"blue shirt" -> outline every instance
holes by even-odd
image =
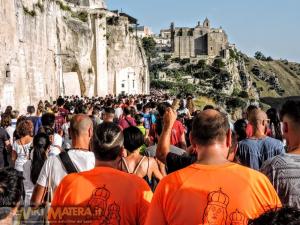
[[[239,145],[238,153],[237,154],[242,165],[247,166],[253,169],[258,170],[260,169],[263,163],[263,162],[280,154],[285,152],[284,146],[283,142],[280,141],[276,139],[268,137],[261,139],[246,139],[240,142]]]

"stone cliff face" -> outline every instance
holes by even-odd
[[[113,84],[115,80],[115,85],[110,85],[109,89],[109,93],[117,92],[120,93],[123,91],[128,93],[135,94],[146,92],[147,94],[149,91],[149,77],[147,60],[140,40],[135,37],[135,33],[126,24],[126,20],[119,19],[115,25],[108,25],[107,30],[107,37],[109,49],[108,50],[108,63],[109,83]],[[114,73],[117,79],[114,79]],[[116,89],[114,92],[114,87]]]
[[[148,71],[147,63],[144,57],[144,53],[139,44],[133,36],[127,34],[129,25],[128,20],[123,18],[123,22],[117,26],[111,25],[106,29],[106,20],[112,16],[120,17],[100,7],[105,5],[101,0],[86,1],[80,6],[61,0],[0,0],[0,100],[1,106],[12,105],[23,111],[28,104],[35,104],[41,99],[55,98],[62,94],[75,92],[73,83],[67,82],[64,78],[64,73],[73,72],[72,82],[79,84],[79,93],[89,96],[111,94],[119,94],[122,90],[122,81],[117,80],[119,75],[127,76],[131,74],[137,79],[125,79],[125,82],[135,82],[136,87],[134,90],[138,93],[148,93],[147,82]]]

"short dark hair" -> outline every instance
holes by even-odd
[[[163,117],[167,109],[167,108],[171,107],[171,104],[167,102],[162,102],[164,103],[160,103],[157,107],[157,110],[160,116]]]
[[[32,106],[28,106],[27,109],[27,113],[32,114],[35,112],[35,107],[31,105]]]
[[[234,123],[234,130],[236,133],[238,137],[238,141],[241,141],[247,138],[247,135],[246,130],[247,124],[246,120],[242,119],[238,120]]]
[[[138,124],[143,124],[144,120],[143,121],[144,118],[142,114],[136,114],[134,117],[137,124],[140,125]]]
[[[300,101],[289,100],[285,102],[282,107],[280,113],[281,121],[285,115],[286,117],[286,115],[292,119],[295,123],[300,124]]]
[[[59,97],[57,100],[57,106],[61,107],[62,106],[64,105],[65,101],[62,97]]]
[[[295,208],[284,207],[284,208],[272,210],[260,216],[259,218],[249,221],[248,225],[296,225],[300,224],[300,213],[299,209]]]
[[[205,105],[203,109],[203,111],[210,109],[214,109],[214,106],[212,105]]]
[[[38,131],[38,133],[42,133],[48,135],[48,136],[56,134],[55,133],[55,132],[53,128],[54,127],[45,126],[41,126]]]
[[[55,115],[52,113],[46,113],[42,115],[41,120],[43,126],[46,126],[53,127],[55,123]]]
[[[250,113],[250,112],[258,109],[259,108],[255,105],[249,105],[247,109],[247,112]]]
[[[104,111],[106,113],[111,114],[115,114],[115,109],[111,107],[106,107]]]
[[[101,161],[113,161],[119,156],[124,143],[124,137],[120,127],[113,123],[105,122],[97,126],[92,139],[92,149],[95,155],[95,158]]]
[[[126,150],[132,153],[134,151],[141,147],[144,143],[144,137],[142,133],[139,128],[132,126],[123,130],[124,138],[124,146]]]
[[[3,168],[5,169],[0,169],[0,220],[2,220],[6,218],[10,213],[12,209],[13,208],[17,207],[19,202],[20,202],[23,192],[23,178],[15,169],[11,168]]]
[[[143,105],[139,103],[140,104],[136,104],[136,108],[138,111],[142,111],[143,109]]]
[[[127,108],[124,108],[123,112],[126,116],[131,115],[132,115],[132,111],[130,107],[125,107]]]
[[[213,143],[215,141],[223,141],[226,136],[227,133],[230,128],[230,125],[227,117],[224,113],[216,111],[217,112],[215,116],[209,116],[204,112],[202,112],[195,116],[192,126],[192,129],[191,134],[195,142],[200,145],[209,145]]]

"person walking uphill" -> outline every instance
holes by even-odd
[[[253,169],[259,170],[262,166],[263,162],[285,152],[283,142],[273,138],[269,137],[266,135],[268,127],[269,120],[266,113],[264,111],[257,109],[251,113],[250,120],[251,125],[252,123],[253,129],[253,134],[251,137],[244,140],[239,143],[238,155],[239,161],[240,159],[241,164],[249,167]]]
[[[77,172],[86,171],[94,168],[95,164],[95,158],[94,153],[89,151],[90,140],[93,134],[93,123],[91,119],[86,115],[78,114],[71,119],[70,126],[70,136],[72,140],[72,148],[66,153],[61,154],[57,156],[52,156],[48,158],[44,164],[37,181],[32,195],[31,202],[33,206],[39,206],[43,202],[44,196],[46,192],[46,188],[50,189],[53,193],[57,187],[62,179],[70,172],[65,164],[72,164],[75,168]],[[49,182],[51,187],[48,187]]]
[[[56,190],[48,216],[49,220],[52,224],[61,224],[60,220],[65,224],[104,224],[133,225],[144,224],[152,196],[152,192],[146,182],[142,179],[136,176],[122,172],[118,170],[120,160],[124,150],[123,144],[124,137],[120,127],[113,123],[103,123],[97,127],[92,140],[92,149],[95,154],[96,160],[96,167],[92,170],[86,172],[70,174],[64,178]],[[74,207],[78,210],[62,218],[57,218],[55,213],[63,208]],[[89,208],[92,214],[89,218],[83,215],[78,215],[79,210]],[[70,223],[66,220],[76,221],[76,223]]]
[[[194,120],[190,136],[190,140],[198,156],[196,163],[186,168],[173,173],[162,179],[157,188],[154,194],[146,221],[146,225],[166,225],[164,224],[181,225],[185,224],[194,225],[198,224],[207,225],[227,225],[236,224],[238,218],[241,224],[247,224],[248,219],[256,218],[268,210],[274,208],[281,207],[281,203],[273,187],[267,178],[262,174],[254,170],[227,161],[227,157],[231,144],[231,135],[230,126],[226,115],[215,110],[207,110],[197,115]],[[171,108],[168,108],[164,118],[164,132],[170,132],[176,119],[176,115]]]

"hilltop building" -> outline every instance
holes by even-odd
[[[157,38],[158,47],[162,48],[161,47],[162,43],[165,44],[163,50],[165,50],[169,47],[171,52],[173,53],[173,57],[186,58],[192,58],[204,56],[211,57],[215,57],[219,56],[224,57],[226,56],[226,50],[230,48],[227,35],[225,31],[221,28],[211,28],[210,22],[208,18],[206,18],[202,25],[200,22],[194,28],[182,27],[175,27],[175,23],[171,23],[170,29],[165,29],[160,32],[159,38]]]

